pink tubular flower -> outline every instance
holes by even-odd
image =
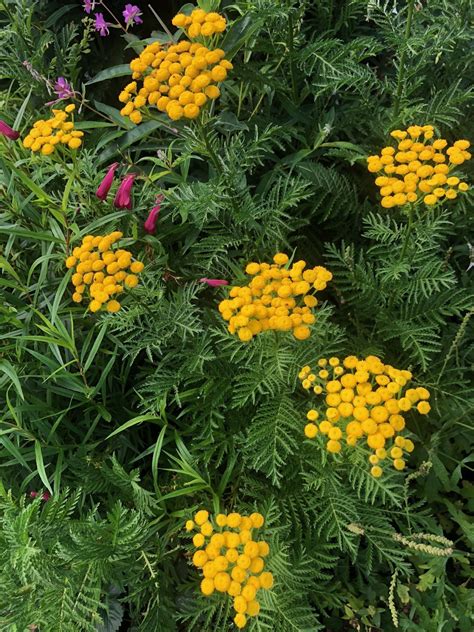
[[[0,121],[0,134],[12,140],[17,140],[20,136],[19,132],[16,131],[11,128],[8,124],[1,120]]]
[[[97,187],[96,195],[100,200],[105,201],[114,179],[115,172],[119,164],[118,162],[114,162],[109,168],[106,174],[98,188]]]
[[[144,223],[144,230],[149,234],[155,234],[156,230],[156,225],[161,208],[161,204],[164,198],[164,195],[158,195],[155,202],[155,206],[151,209],[145,222]]]
[[[126,4],[123,12],[123,16],[127,26],[133,26],[134,23],[139,24],[144,22],[140,17],[142,13],[139,7],[135,5],[130,4]]]
[[[102,37],[105,36],[109,35],[108,23],[106,21],[102,13],[96,13],[95,16],[95,30],[100,32],[99,33]]]
[[[202,278],[198,280],[202,283],[206,283],[208,286],[212,287],[216,287],[225,286],[229,284],[229,282],[225,280],[221,279]]]
[[[129,210],[132,208],[131,191],[134,182],[135,174],[131,174],[126,176],[122,181],[117,191],[114,201],[114,206],[117,208],[125,208]]]

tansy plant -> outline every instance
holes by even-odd
[[[130,66],[133,81],[125,86],[119,95],[119,100],[125,104],[121,110],[121,114],[128,117],[134,124],[139,124],[143,118],[142,110],[149,106],[156,107],[159,111],[164,112],[173,120],[198,118],[203,106],[209,101],[217,99],[220,95],[218,84],[226,79],[228,70],[232,69],[232,63],[225,59],[225,52],[219,48],[210,48],[201,43],[184,40],[169,46],[154,42],[148,45],[139,56],[131,61]],[[207,14],[200,9],[192,13],[194,22],[190,23],[188,34],[192,39],[192,33],[203,36],[208,33],[204,41],[214,33],[221,33],[225,28],[225,19],[215,13]],[[173,19],[181,24],[181,13]],[[138,81],[143,82],[139,88]]]
[[[68,269],[73,269],[72,282],[74,286],[73,301],[78,303],[82,302],[87,292],[90,298],[89,309],[93,312],[97,312],[105,305],[107,311],[113,313],[117,312],[121,309],[121,305],[113,296],[122,293],[125,287],[132,288],[138,284],[138,274],[142,272],[144,265],[141,261],[132,261],[132,253],[124,249],[113,249],[116,242],[122,238],[123,234],[118,230],[107,235],[87,235],[83,240],[81,246],[74,248],[72,255],[66,258],[65,264]]]
[[[259,513],[252,513],[249,517],[238,513],[218,514],[213,521],[206,510],[200,510],[195,514],[194,519],[186,522],[187,532],[197,531],[193,537],[193,544],[197,549],[193,555],[193,564],[202,571],[203,578],[200,585],[201,591],[207,597],[215,592],[229,595],[233,600],[233,607],[236,613],[234,623],[239,628],[245,627],[248,617],[257,616],[261,608],[256,596],[259,590],[273,588],[273,574],[264,570],[265,564],[264,558],[269,554],[270,548],[266,540],[254,540],[254,533],[264,525],[264,517]]]
[[[421,126],[412,125],[406,131],[396,130],[391,132],[392,138],[399,142],[394,146],[385,146],[379,155],[368,156],[368,169],[371,173],[378,174],[375,183],[380,187],[381,205],[386,209],[398,206],[403,206],[408,203],[423,203],[432,207],[445,199],[450,200],[455,199],[459,192],[466,192],[469,186],[453,173],[458,167],[471,158],[471,154],[467,151],[470,145],[468,140],[457,140],[451,147],[446,140],[441,138],[434,140],[434,128],[430,125]]]
[[[252,262],[247,265],[245,271],[252,278],[246,286],[235,286],[230,289],[229,298],[220,302],[219,309],[223,318],[229,322],[228,331],[232,334],[237,334],[241,341],[248,342],[256,335],[267,330],[292,331],[295,338],[301,340],[308,338],[311,332],[309,325],[314,324],[316,318],[312,312],[317,303],[314,293],[325,289],[327,282],[332,279],[332,273],[323,267],[319,266],[305,270],[306,262],[301,260],[289,267],[289,257],[283,253],[278,253],[274,256],[272,264]]]
[[[324,435],[326,448],[330,453],[339,453],[342,449],[342,439],[349,447],[354,447],[361,440],[372,452],[368,458],[371,465],[371,474],[378,479],[383,473],[380,463],[389,457],[396,470],[403,470],[406,464],[402,452],[411,453],[414,448],[413,442],[399,434],[406,428],[403,414],[415,407],[419,414],[426,415],[430,412],[430,393],[425,387],[405,388],[413,376],[409,370],[400,370],[385,364],[376,356],[368,356],[362,360],[354,356],[349,356],[340,361],[338,357],[322,358],[318,361],[318,368],[313,371],[310,366],[303,367],[299,374],[303,388],[317,396],[317,404],[307,412],[308,422],[303,431],[309,439],[314,439],[319,433]]]
[[[23,140],[23,147],[31,149],[32,152],[40,152],[44,155],[49,155],[54,152],[58,144],[66,145],[70,149],[78,149],[81,145],[84,134],[82,131],[74,129],[74,122],[72,113],[75,109],[75,104],[69,104],[63,109],[52,109],[53,116],[46,120],[42,119],[35,122],[32,128]],[[68,115],[71,115],[72,120],[68,121]]]

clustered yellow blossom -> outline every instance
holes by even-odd
[[[90,311],[97,312],[105,305],[108,312],[113,313],[120,311],[121,304],[112,297],[124,291],[124,287],[133,288],[137,286],[139,280],[137,275],[142,272],[144,265],[141,261],[132,261],[132,254],[126,249],[113,249],[114,244],[123,237],[122,232],[116,231],[109,234],[96,236],[88,234],[83,240],[81,246],[74,248],[72,255],[68,257],[65,262],[67,269],[74,269],[72,280],[75,290],[72,296],[73,301],[78,303],[82,302],[87,286],[90,298],[89,307]]]
[[[312,440],[319,432],[327,437],[326,449],[332,453],[339,453],[343,447],[341,441],[345,435],[347,446],[355,446],[361,438],[373,452],[369,457],[372,475],[377,478],[383,474],[379,463],[388,457],[392,459],[393,466],[398,470],[403,470],[405,466],[403,451],[411,453],[415,447],[411,440],[400,435],[406,426],[403,414],[414,408],[422,415],[427,415],[431,408],[428,402],[431,393],[424,387],[405,388],[413,376],[409,370],[399,370],[389,365],[385,365],[377,356],[367,356],[363,361],[354,356],[347,356],[341,363],[338,357],[323,358],[318,361],[318,369],[313,373],[310,366],[303,367],[299,374],[303,388],[317,395],[325,396],[326,407],[322,421],[316,422],[320,417],[320,412],[313,408],[307,413],[308,422],[304,430],[306,436]]]
[[[450,175],[457,167],[471,158],[471,154],[466,150],[471,146],[468,140],[458,140],[448,147],[448,142],[441,138],[431,141],[434,136],[433,126],[429,125],[421,126],[416,125],[408,127],[406,131],[394,130],[391,135],[398,143],[397,147],[389,146],[382,148],[381,155],[368,156],[368,171],[379,174],[374,182],[380,187],[381,204],[385,209],[423,201],[427,206],[433,206],[444,199],[451,200],[456,198],[459,192],[466,192],[470,187],[456,175]]]
[[[260,589],[271,589],[273,585],[273,574],[264,570],[264,559],[270,552],[269,544],[263,540],[257,541],[253,540],[253,531],[262,528],[265,518],[259,513],[252,513],[249,517],[238,513],[218,514],[212,524],[208,511],[200,510],[195,514],[194,519],[186,522],[187,532],[197,531],[193,537],[193,544],[198,549],[193,556],[193,563],[195,567],[202,569],[203,578],[200,587],[203,594],[208,596],[215,592],[225,593],[233,597],[233,606],[236,613],[234,621],[238,628],[243,628],[247,622],[247,617],[257,616],[261,607],[256,597]]]
[[[306,262],[301,260],[288,267],[289,257],[283,253],[277,253],[273,258],[274,264],[250,262],[246,267],[246,273],[254,278],[247,285],[232,287],[229,294],[230,298],[220,302],[219,309],[224,320],[229,321],[228,330],[231,334],[237,333],[241,341],[248,342],[256,335],[266,330],[291,331],[296,339],[303,340],[310,336],[310,327],[316,319],[311,310],[319,302],[311,292],[324,290],[328,281],[332,280],[332,273],[320,266],[305,270]]]
[[[201,36],[206,38],[214,35],[223,33],[227,26],[225,17],[215,12],[207,12],[201,9],[194,9],[189,16],[182,13],[177,14],[172,20],[172,24],[177,27],[182,28],[190,39],[195,39]]]
[[[137,125],[143,118],[140,110],[148,104],[167,114],[173,121],[183,118],[194,119],[199,116],[201,109],[208,100],[216,100],[220,95],[220,90],[217,84],[225,80],[228,72],[233,67],[230,61],[225,59],[225,52],[221,49],[212,50],[200,44],[184,40],[165,49],[157,42],[148,45],[139,56],[130,63],[133,81],[126,86],[119,95],[119,100],[126,105],[119,111]],[[142,88],[137,85],[138,79],[142,81]]]
[[[41,119],[35,122],[33,127],[23,141],[23,147],[31,149],[32,153],[40,151],[44,155],[49,155],[53,153],[57,144],[67,145],[71,149],[76,149],[80,147],[82,143],[83,132],[74,129],[74,120],[68,121],[68,114],[72,113],[75,108],[75,104],[68,104],[64,110],[56,109],[52,110],[54,116],[46,120]]]

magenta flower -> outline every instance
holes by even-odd
[[[106,22],[102,13],[96,13],[95,16],[95,30],[98,31],[101,36],[105,36],[109,35],[108,23]]]
[[[229,283],[228,281],[221,279],[200,278],[199,281],[206,284],[211,287],[218,287],[228,285]]]
[[[96,195],[100,200],[105,201],[109,192],[114,179],[116,169],[119,165],[119,163],[115,161],[109,168],[105,176],[96,191]]]
[[[123,16],[127,27],[132,26],[134,23],[139,24],[144,22],[140,17],[142,13],[138,6],[130,4],[126,4],[123,12]]]
[[[125,208],[129,210],[132,208],[131,191],[134,182],[135,174],[131,174],[126,176],[122,181],[117,191],[114,201],[114,206],[117,208]]]
[[[90,14],[93,9],[94,11],[95,5],[95,0],[84,0],[83,5],[84,11],[88,14]]]
[[[54,91],[60,99],[67,99],[75,96],[75,92],[71,85],[64,77],[58,77],[54,85]]]
[[[0,121],[0,135],[2,135],[12,140],[17,140],[20,136],[19,132],[16,131],[11,128],[8,124],[1,120]]]
[[[149,234],[155,234],[156,230],[156,225],[161,208],[161,204],[164,198],[164,195],[158,195],[156,199],[155,206],[151,209],[145,222],[144,223],[144,230]]]

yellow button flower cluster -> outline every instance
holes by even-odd
[[[405,370],[399,370],[389,365],[385,365],[377,356],[367,356],[363,361],[354,356],[348,356],[341,362],[338,357],[323,358],[318,361],[318,368],[313,373],[310,366],[303,367],[299,374],[304,389],[325,397],[325,408],[323,420],[317,423],[321,413],[313,407],[307,414],[308,422],[304,430],[306,436],[312,440],[320,432],[327,437],[326,449],[332,453],[339,453],[342,448],[341,440],[345,436],[347,445],[354,447],[361,438],[373,452],[369,457],[372,475],[378,478],[383,474],[379,463],[389,456],[396,470],[404,470],[403,450],[409,454],[414,448],[413,442],[399,434],[405,427],[404,413],[414,408],[422,415],[430,413],[429,392],[425,387],[405,388],[412,377],[412,372]]]
[[[470,188],[455,175],[450,175],[455,168],[471,158],[471,154],[467,151],[471,144],[466,140],[459,140],[449,147],[447,141],[441,138],[433,140],[434,130],[432,125],[418,126],[409,126],[406,131],[398,130],[392,131],[391,136],[399,142],[396,147],[388,146],[381,149],[381,155],[368,156],[368,171],[379,174],[375,181],[380,188],[381,204],[385,209],[423,201],[427,206],[432,206],[445,199],[450,200],[455,199],[459,192],[465,192]]]
[[[264,524],[264,517],[259,513],[253,513],[249,516],[244,516],[238,513],[218,514],[212,523],[208,511],[200,510],[195,514],[194,519],[186,522],[187,532],[197,531],[193,537],[193,543],[197,550],[193,556],[193,563],[195,567],[202,569],[203,578],[200,585],[202,594],[208,596],[215,592],[226,593],[233,598],[233,606],[236,613],[234,621],[238,628],[243,628],[247,622],[247,617],[257,616],[261,607],[256,598],[259,589],[271,589],[273,585],[273,575],[264,569],[265,564],[264,559],[270,552],[269,544],[263,540],[257,541],[253,540],[253,531],[261,528]]]
[[[165,49],[157,42],[148,45],[139,56],[130,63],[133,81],[126,86],[119,95],[119,100],[126,105],[121,109],[121,114],[128,117],[135,124],[142,122],[142,114],[139,110],[148,104],[167,114],[174,121],[182,118],[193,119],[199,116],[201,109],[208,100],[215,100],[221,95],[217,84],[225,80],[228,72],[233,67],[230,61],[225,59],[225,52],[221,49],[212,50],[200,44],[184,40]],[[142,80],[143,84],[139,89],[136,80]]]
[[[219,34],[224,32],[227,26],[225,17],[215,12],[207,12],[201,9],[194,9],[189,16],[182,13],[177,14],[172,20],[172,24],[177,27],[182,28],[186,33],[190,39],[195,39],[199,37],[210,37],[215,34]]]
[[[139,280],[137,275],[144,269],[144,264],[139,261],[132,261],[132,254],[126,249],[113,249],[114,244],[123,237],[122,232],[116,231],[109,234],[96,236],[88,234],[83,240],[81,246],[74,248],[72,255],[68,257],[65,262],[67,269],[74,269],[72,280],[75,290],[72,296],[73,301],[78,303],[82,302],[87,287],[91,299],[89,305],[90,311],[97,312],[105,305],[108,312],[113,313],[120,311],[121,304],[112,297],[123,292],[124,287],[133,288],[137,286]]]
[[[237,333],[241,341],[248,342],[256,335],[266,330],[291,331],[296,339],[303,340],[310,336],[310,327],[316,319],[311,310],[317,305],[317,300],[311,292],[324,290],[328,281],[332,280],[332,273],[320,266],[305,270],[306,262],[301,260],[288,267],[289,257],[283,253],[278,253],[273,258],[274,264],[250,262],[246,267],[246,273],[254,278],[247,285],[232,287],[229,294],[230,298],[220,302],[219,309],[224,320],[229,321],[228,331],[232,334]]]
[[[31,149],[32,152],[40,152],[44,155],[50,155],[55,151],[56,145],[61,144],[66,145],[71,149],[76,149],[80,147],[82,143],[83,132],[74,129],[74,120],[68,121],[68,114],[72,113],[75,108],[75,104],[68,104],[64,110],[56,109],[52,110],[54,116],[46,120],[41,119],[35,122],[33,127],[23,141],[23,147]]]

